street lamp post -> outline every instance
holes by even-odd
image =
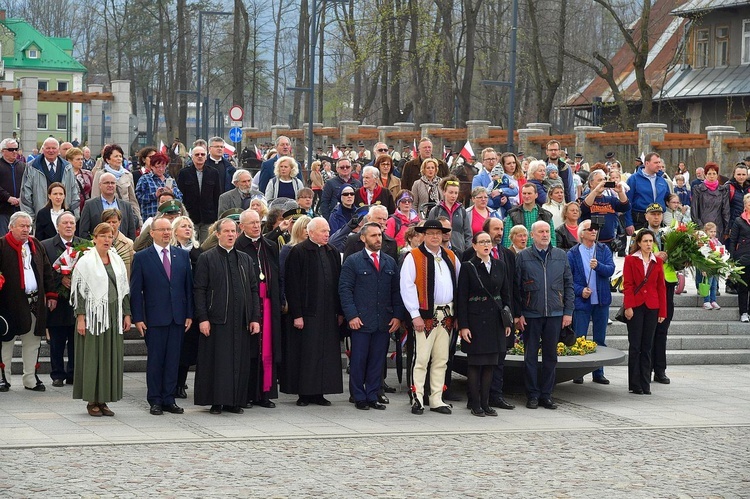
[[[200,138],[201,129],[200,125],[201,120],[202,74],[202,48],[203,26],[203,16],[208,15],[232,16],[233,12],[212,11],[199,11],[198,42],[198,54],[196,74],[197,78],[196,91],[196,139]]]
[[[513,135],[515,126],[514,114],[515,108],[516,68],[517,39],[518,23],[518,0],[513,0],[512,15],[511,38],[510,69],[510,81],[482,80],[482,85],[495,86],[506,86],[510,88],[508,110],[508,127],[507,146],[509,152],[514,152],[514,139]]]

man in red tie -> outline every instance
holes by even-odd
[[[360,236],[365,246],[363,250],[352,255],[344,261],[339,281],[339,295],[342,308],[351,332],[350,392],[354,398],[356,408],[362,410],[374,409],[383,410],[387,407],[378,401],[378,393],[381,386],[383,369],[389,341],[389,334],[399,329],[405,311],[400,293],[398,268],[395,259],[381,251],[382,243],[382,227],[376,223],[366,223],[360,232]]]

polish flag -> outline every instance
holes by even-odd
[[[254,146],[256,157],[258,160],[262,160],[262,154],[260,150],[257,146],[258,145],[254,145]]]
[[[418,152],[416,140],[413,141],[412,156],[413,158],[417,158],[418,156]]]
[[[449,154],[450,150],[445,146],[443,146],[443,160],[445,161],[447,158]]]
[[[336,148],[335,144],[332,144],[332,158],[336,160],[340,159],[342,155],[341,152],[338,148]]]
[[[468,161],[469,160],[474,156],[474,153],[469,141],[467,141],[462,149],[460,153],[460,156],[464,158],[464,160]]]
[[[234,155],[236,151],[236,148],[228,143],[224,142],[224,153],[230,156]]]
[[[167,148],[163,141],[160,141],[159,151],[164,154],[167,154]]]

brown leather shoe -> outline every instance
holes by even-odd
[[[100,409],[98,404],[94,403],[92,404],[87,404],[87,411],[90,416],[97,417],[101,417],[102,413]]]
[[[105,416],[111,417],[115,415],[115,413],[109,409],[106,403],[103,403],[98,406],[102,414]]]

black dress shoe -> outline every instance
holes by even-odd
[[[163,411],[165,411],[174,414],[183,414],[185,410],[174,403],[172,404],[166,405],[162,407]]]
[[[515,407],[515,405],[509,403],[503,398],[495,398],[489,400],[489,407],[495,407],[500,408],[506,410],[513,410]]]
[[[432,408],[431,406],[430,411],[432,412],[436,412],[438,413],[447,415],[452,414],[452,409],[448,406],[440,406],[438,407]]]
[[[153,415],[163,415],[163,410],[161,405],[156,404],[152,404],[150,408],[150,414]]]
[[[33,388],[25,387],[23,387],[27,390],[35,391],[38,392],[42,392],[46,391],[46,388],[44,384],[40,382],[38,382]]]
[[[238,406],[224,406],[223,409],[228,412],[236,414],[242,414],[244,413],[244,409],[242,407]]]
[[[642,394],[643,393],[645,395],[651,395],[651,391],[649,390],[643,390]]]
[[[637,395],[643,395],[644,393],[644,391],[642,389],[638,388],[632,388],[631,390],[630,388],[630,392]]]
[[[222,412],[222,406],[220,405],[212,405],[209,411],[210,414],[221,414]]]
[[[396,388],[390,386],[384,381],[383,381],[381,386],[384,392],[389,393],[396,393]]]
[[[187,393],[185,388],[183,387],[178,387],[176,391],[175,396],[177,398],[186,399],[187,397]]]
[[[558,405],[554,403],[552,399],[548,398],[543,398],[539,400],[539,404],[543,407],[548,409],[553,410],[557,409]]]
[[[263,400],[255,401],[255,405],[257,405],[264,408],[275,408],[276,404],[270,400],[269,400],[261,399]]]
[[[604,385],[608,385],[611,383],[610,382],[606,377],[602,376],[598,377],[594,377],[592,382]]]
[[[539,405],[539,402],[537,398],[531,398],[527,400],[527,402],[526,407],[530,409],[537,409]]]
[[[486,416],[496,417],[498,414],[496,410],[489,406],[482,408]]]
[[[248,401],[247,403],[241,406],[244,409],[249,409],[253,408],[253,405],[252,401]]]
[[[355,402],[355,400],[352,394],[351,396],[350,394],[348,402],[354,404]]]
[[[296,405],[301,407],[305,407],[309,405],[308,399],[301,397],[300,396],[296,402]]]
[[[474,416],[481,417],[485,417],[485,412],[481,409],[477,409],[471,408],[470,410],[472,415]]]
[[[424,412],[424,407],[417,401],[415,401],[411,408],[411,413],[417,415],[422,415]]]
[[[68,385],[73,385],[74,382],[73,378],[69,378],[65,380],[65,384]]]
[[[378,410],[385,410],[386,406],[383,404],[379,402],[375,401],[369,401],[371,402],[367,402],[368,407],[371,408]]]
[[[56,379],[52,381],[52,386],[55,387],[63,387],[64,385],[64,380],[60,379]]]
[[[369,410],[370,407],[366,401],[356,401],[355,404],[356,409],[361,410]]]
[[[665,374],[660,374],[654,373],[654,381],[663,384],[670,384],[671,381],[669,377]]]
[[[579,378],[574,378],[573,381],[574,384],[583,384],[584,382],[583,377],[577,377]]]
[[[314,399],[314,403],[320,406],[330,406],[332,405],[330,401],[326,399],[322,394]]]
[[[0,380],[0,392],[8,392],[11,385],[8,383],[4,381]]]
[[[389,404],[389,400],[387,396],[383,394],[379,394],[378,397],[378,402],[381,404]]]

